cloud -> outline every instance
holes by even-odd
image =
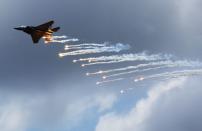
[[[99,107],[99,112],[100,112],[104,111],[113,107],[113,105],[117,100],[117,96],[113,94],[109,94],[111,95],[100,96],[96,96],[95,101],[95,103],[97,103]]]
[[[21,107],[21,103],[10,103],[3,106],[0,106],[1,110],[0,108],[0,130],[5,131],[26,131],[24,130],[26,123],[27,119],[26,119],[29,114],[25,111],[24,110],[22,106]]]
[[[178,0],[180,1],[176,1],[175,3],[177,6],[178,7],[177,10],[178,13],[177,14],[179,15],[179,19],[181,24],[186,24],[182,26],[190,26],[190,25],[197,26],[192,24],[194,23],[197,24],[198,27],[199,23],[197,22],[200,22],[195,20],[200,20],[201,22],[201,18],[196,18],[200,16],[199,15],[201,16],[200,12],[201,10],[200,6],[202,2],[199,0],[191,0],[193,1],[187,0]],[[187,27],[183,27],[185,28]],[[193,19],[190,19],[191,18]]]
[[[68,89],[55,88],[48,91],[40,91],[42,92],[35,91],[31,92],[27,91],[21,92],[8,90],[8,91],[1,89],[0,92],[0,131],[25,131],[29,129],[39,129],[45,131],[54,131],[62,129],[70,130],[74,127],[80,124],[84,119],[87,120],[90,112],[94,111],[96,113],[93,115],[97,115],[102,112],[110,109],[116,101],[117,99],[116,95],[112,93],[108,92],[91,93],[87,95],[81,93],[74,90],[71,91]],[[82,99],[77,96],[82,96]]]
[[[120,131],[126,131],[124,130],[131,131],[156,131],[160,130],[167,131],[192,131],[190,130],[198,131],[202,129],[200,122],[202,119],[202,105],[200,101],[202,97],[201,95],[202,91],[200,84],[200,79],[175,79],[177,80],[172,80],[167,83],[161,83],[155,87],[152,88],[148,93],[146,98],[139,100],[135,106],[126,114],[119,114],[115,112],[108,113],[100,117],[99,121],[96,127],[96,131],[109,131],[113,130]]]
[[[90,96],[84,97],[82,99],[78,100],[75,101],[69,104],[66,109],[67,115],[72,117],[68,117],[70,118],[74,118],[74,121],[80,121],[78,120],[82,119],[82,115],[84,115],[88,109],[89,110],[90,110],[96,107],[98,111],[98,112],[102,112],[112,108],[114,104],[117,100],[117,96],[116,95],[112,93],[109,93],[103,94],[96,93]],[[79,116],[81,117],[78,117]],[[78,119],[75,119],[76,118]]]

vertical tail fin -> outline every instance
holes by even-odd
[[[61,27],[57,27],[52,29],[53,32],[57,32],[60,28]]]

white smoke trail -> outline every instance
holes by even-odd
[[[124,89],[120,90],[120,94],[124,94],[129,92],[130,91],[135,89],[133,88],[128,88],[126,89],[122,90]]]
[[[130,92],[131,91],[136,89],[137,87],[129,87],[131,88],[122,89],[120,90],[120,94],[125,94]],[[142,85],[138,85],[138,88],[140,87],[144,87],[146,85],[140,84]]]
[[[150,55],[145,52],[141,52],[143,53],[133,54],[129,54],[117,55],[107,56],[95,57],[87,58],[83,58],[76,60],[72,61],[75,62],[81,62],[86,61],[90,62],[86,64],[82,64],[82,66],[96,65],[101,64],[107,64],[118,63],[128,61],[149,61],[164,60],[168,60],[172,58],[172,55],[162,54],[152,54]]]
[[[58,43],[74,42],[79,41],[79,39],[75,38],[69,38],[68,40],[68,36],[63,35],[61,36],[56,36],[46,35],[48,36],[44,36],[43,38],[46,44],[47,43],[55,43],[53,42]]]
[[[116,78],[118,79],[108,80],[96,82],[97,86],[98,85],[111,82],[120,81],[126,79],[124,78]]]
[[[167,72],[156,74],[150,75],[145,77],[141,77],[141,78],[142,79],[138,78],[133,81],[137,82],[150,79],[163,78],[165,77],[170,78],[175,78],[184,77],[191,76],[202,75],[202,69],[194,69],[190,70],[185,70],[179,71]]]
[[[162,78],[162,81],[166,80],[166,81],[174,78],[187,77],[193,76],[202,75],[202,69],[194,69],[190,70],[176,71],[171,72],[167,72],[156,74],[155,74],[148,76],[144,77],[142,76],[134,80],[134,82],[137,82],[146,80],[151,79],[155,79]],[[134,87],[130,88],[120,90],[120,94],[128,93],[130,91],[136,88]],[[144,85],[140,84],[142,85],[137,85],[140,86],[145,86],[145,83]]]
[[[72,38],[70,39],[59,40],[55,39],[51,40],[51,42],[62,43],[71,42],[75,42],[80,40],[76,38]]]
[[[74,64],[76,62],[85,62],[80,66],[86,66],[102,64],[108,64],[124,62],[130,62],[141,61],[148,62],[144,64],[140,64],[132,66],[128,66],[126,67],[100,71],[91,73],[86,73],[86,75],[91,76],[89,75],[106,74],[108,75],[103,75],[103,79],[134,73],[139,72],[162,69],[162,68],[179,67],[190,67],[194,68],[197,67],[201,67],[202,65],[200,62],[189,61],[183,60],[185,61],[171,61],[173,60],[173,56],[168,54],[149,54],[146,52],[140,52],[142,53],[117,55],[105,56],[96,57],[82,58],[77,60],[73,60]],[[59,57],[70,56],[80,55],[91,54],[99,53],[112,52],[119,52],[123,50],[127,50],[130,48],[129,45],[121,44],[123,43],[118,43],[114,45],[110,45],[110,44],[106,42],[101,44],[97,43],[91,43],[73,44],[69,44],[64,46],[64,48],[65,52],[62,52],[58,54]],[[161,73],[157,74],[153,74],[145,77],[142,76],[134,80],[136,82],[145,80],[150,79],[154,79],[163,77],[170,78],[182,77],[183,76],[202,75],[202,69],[193,69],[191,70],[187,70],[168,72]],[[75,42],[80,40],[76,38],[70,38],[64,35],[62,36],[48,36],[44,37],[45,42],[65,43],[70,42]],[[106,83],[120,81],[125,79],[127,79],[122,77],[122,78],[98,81],[96,84],[98,85]],[[107,73],[115,73],[109,75]],[[119,72],[121,73],[116,73]]]
[[[94,48],[86,49],[76,50],[68,52],[60,53],[59,54],[60,57],[67,56],[78,55],[91,54],[96,53],[111,52],[120,52],[122,50],[126,50],[130,48],[128,47],[130,46],[126,45],[120,43],[118,43],[114,45],[104,46],[102,47],[98,46],[92,47]]]
[[[138,82],[151,79],[162,78],[168,78],[166,79],[177,78],[182,77],[193,76],[202,75],[202,69],[193,69],[191,70],[175,71],[171,72],[167,72],[156,74],[151,75],[144,77],[142,76],[135,79],[134,78],[134,82]],[[118,79],[106,80],[100,81],[96,83],[97,85],[101,84],[114,82],[119,81],[126,79],[127,78],[116,78]]]
[[[103,47],[107,45],[108,44],[110,43],[106,42],[102,44],[92,43],[86,43],[73,45],[65,45],[65,48],[74,47],[83,47],[87,46],[98,47]]]
[[[191,68],[198,67],[202,67],[202,63],[197,61],[189,61],[183,60],[185,61],[165,61],[165,63],[161,62],[159,62],[159,65],[161,66],[156,67],[152,67],[144,69],[138,69],[137,70],[138,66],[137,64],[136,68],[137,66],[136,70],[129,71],[125,72],[118,73],[110,75],[103,76],[103,79],[107,79],[106,78],[119,76],[133,73],[142,72],[153,70],[161,69],[165,68],[180,67],[193,67]],[[150,66],[157,65],[158,62],[154,63],[150,63],[152,64],[147,66]]]
[[[92,62],[106,61],[117,60],[125,59],[132,60],[130,59],[135,60],[148,60],[152,59],[153,60],[166,59],[166,58],[168,59],[172,56],[170,55],[154,54],[152,54],[150,55],[145,52],[141,52],[143,53],[131,54],[124,54],[120,55],[104,56],[98,57],[82,58],[75,61],[82,62],[88,61],[90,60]]]
[[[70,45],[65,45],[64,51],[65,50],[72,50],[87,49],[93,49],[101,47],[103,47],[107,46],[108,43],[99,44],[93,43],[84,43],[84,44]]]
[[[128,66],[126,67],[113,69],[100,71],[91,73],[88,73],[88,76],[102,74],[112,73],[113,72],[124,71],[132,69],[137,69],[146,67],[151,66],[157,66],[166,65],[172,62],[169,60],[165,61],[161,61],[155,62],[151,62],[144,64],[139,64],[135,66]]]
[[[52,36],[53,39],[64,39],[69,37],[65,35],[64,35],[60,36]]]

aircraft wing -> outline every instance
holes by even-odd
[[[38,26],[36,26],[37,29],[45,31],[49,29],[52,25],[54,22],[55,21],[50,21],[48,22]]]
[[[43,34],[38,33],[34,33],[32,34],[31,35],[32,39],[34,44],[38,43],[41,37],[43,37]]]

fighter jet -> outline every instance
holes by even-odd
[[[52,34],[55,32],[57,32],[60,28],[61,27],[52,28],[52,26],[54,22],[55,21],[49,21],[49,22],[42,24],[38,26],[22,26],[15,28],[14,29],[22,31],[30,35],[31,35],[33,43],[36,44],[37,44],[42,37],[44,38],[45,42],[46,43],[51,42],[52,38]]]

